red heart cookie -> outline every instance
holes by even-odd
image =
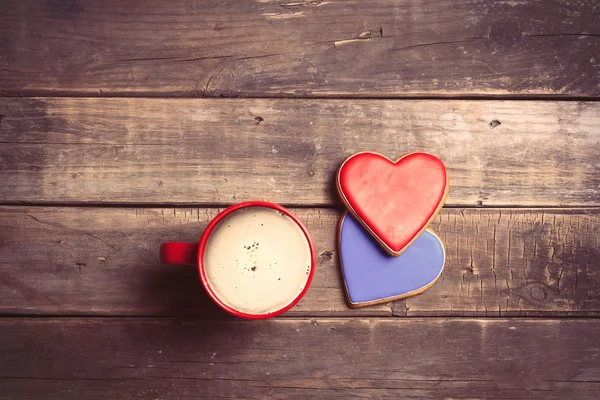
[[[391,255],[400,255],[426,228],[442,207],[449,189],[447,173],[443,162],[432,155],[424,153],[410,153],[400,158],[395,162],[379,154],[370,152],[362,152],[349,157],[340,167],[337,177],[337,187],[342,199],[350,210]]]

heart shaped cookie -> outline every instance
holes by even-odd
[[[423,232],[442,207],[448,192],[448,179],[445,167],[441,160],[427,153],[411,153],[393,161],[379,154],[370,152],[361,152],[350,157],[340,166],[337,177],[337,187],[341,197],[349,209],[390,255],[398,256]]]
[[[345,283],[347,299],[351,307],[355,308],[392,301],[414,295],[422,292],[434,284],[441,274],[445,261],[445,252],[442,242],[432,230],[425,230],[406,250],[402,255],[395,257],[383,251],[373,238],[352,215],[346,212],[341,218],[339,228],[339,256]]]

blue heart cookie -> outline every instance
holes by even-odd
[[[341,218],[339,226],[339,249],[340,261],[345,282],[347,297],[351,307],[356,308],[395,300],[411,296],[422,292],[434,284],[441,274],[445,261],[445,253],[443,245],[439,237],[431,230],[426,230],[399,256],[392,256],[385,252],[381,247],[351,214],[345,212]]]

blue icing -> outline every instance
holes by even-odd
[[[385,252],[381,246],[350,213],[346,213],[341,224],[340,241],[340,257],[349,298],[352,303],[362,303],[400,296],[422,288],[435,281],[440,274],[444,266],[445,256],[443,245],[438,237],[430,231],[424,231],[400,256],[394,257]]]

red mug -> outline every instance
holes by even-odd
[[[316,264],[316,255],[313,243],[305,226],[294,214],[280,205],[263,201],[248,201],[231,206],[219,213],[208,225],[201,237],[199,243],[167,242],[162,244],[160,249],[161,261],[166,264],[188,264],[197,266],[201,283],[211,299],[224,310],[238,317],[249,319],[263,319],[280,315],[297,304],[307,291],[313,278]],[[251,310],[253,301],[264,303],[270,301],[270,297],[275,298],[280,304],[274,309],[255,311]],[[212,271],[223,269],[222,273],[207,272],[205,256],[221,252],[221,248],[226,250],[222,256],[211,259]],[[298,271],[298,267],[287,272],[284,265],[295,264],[302,265],[302,271]],[[227,296],[222,293],[233,290],[232,285],[236,285],[235,297]],[[262,247],[257,239],[250,242],[254,237],[267,238]],[[246,304],[250,303],[249,309],[238,305],[243,299]],[[218,285],[227,286],[228,290],[219,290]],[[245,211],[252,211],[253,218],[248,214],[244,217]],[[219,269],[215,265],[215,259],[220,261],[224,258],[223,263],[217,262]],[[244,298],[243,290],[248,291],[248,298]],[[231,237],[231,250],[226,248]],[[292,273],[293,279],[287,279],[288,273]],[[286,277],[283,283],[281,277],[274,279],[279,275]],[[290,297],[285,293],[290,288]],[[242,266],[238,263],[242,258]],[[259,219],[254,219],[258,213]],[[263,254],[262,258],[256,254]]]

